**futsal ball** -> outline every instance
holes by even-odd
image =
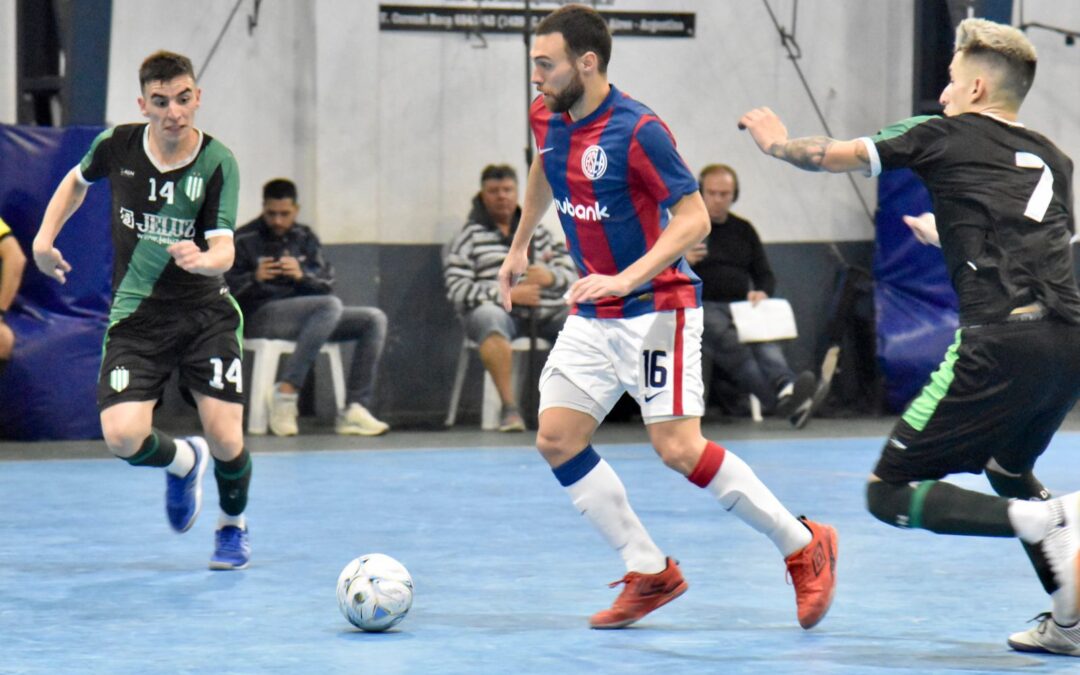
[[[350,623],[364,631],[377,632],[391,628],[404,619],[412,605],[413,597],[413,584],[410,574],[402,564],[393,558],[384,554],[372,553],[356,558],[346,565],[339,576],[337,584],[337,597],[340,610]]]

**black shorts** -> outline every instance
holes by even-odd
[[[873,473],[884,481],[897,482],[939,479],[952,473],[980,473],[992,457],[1008,472],[1020,473],[1031,469],[1080,395],[1080,327],[1045,320],[1029,322],[991,324],[961,329],[940,367],[894,428]]]
[[[100,411],[119,402],[159,400],[172,372],[179,368],[181,387],[224,401],[243,403],[242,366],[242,313],[230,295],[223,295],[200,306],[189,308],[164,306],[146,300],[133,314],[108,328],[104,343],[102,366],[99,375],[97,402]]]

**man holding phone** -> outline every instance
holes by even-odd
[[[245,334],[250,337],[291,340],[297,343],[294,353],[288,358],[281,380],[268,392],[252,392],[251,396],[263,396],[270,400],[270,431],[279,436],[297,435],[298,393],[322,346],[329,341],[356,341],[356,348],[347,381],[346,408],[339,412],[335,427],[338,434],[374,436],[387,432],[389,425],[375,418],[369,410],[374,392],[377,369],[387,332],[387,318],[379,308],[346,306],[333,293],[334,274],[332,265],[323,257],[320,241],[310,227],[296,222],[299,208],[295,183],[281,177],[263,185],[263,214],[238,230],[236,236],[236,260],[226,279],[245,316]]]

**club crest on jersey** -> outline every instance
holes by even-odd
[[[130,375],[128,369],[122,366],[118,366],[111,371],[109,375],[109,383],[111,388],[116,392],[120,392],[128,387],[130,380]]]
[[[190,201],[195,202],[202,196],[204,189],[205,181],[201,175],[197,173],[193,173],[185,178],[183,189]]]
[[[592,145],[587,148],[582,156],[582,170],[585,176],[594,181],[603,176],[606,171],[608,164],[607,155],[601,146],[597,145]]]

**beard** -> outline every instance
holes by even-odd
[[[584,85],[580,75],[575,68],[573,80],[561,91],[545,98],[545,104],[550,111],[557,113],[566,113],[579,101],[584,94]]]

